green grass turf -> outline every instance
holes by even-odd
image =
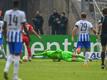
[[[87,65],[83,65],[83,63],[75,62],[62,62],[64,61],[58,62],[52,62],[51,60],[47,59],[35,59],[31,62],[25,62],[21,64],[20,63],[20,68],[19,75],[21,79],[22,77],[22,80],[107,80],[107,70],[104,70],[100,69],[100,61],[97,61],[91,62]],[[5,61],[4,60],[0,60],[0,80],[3,80],[3,71],[5,63]],[[10,79],[8,80],[12,80],[13,67],[11,66],[9,73],[9,77]]]

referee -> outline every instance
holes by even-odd
[[[102,10],[103,16],[102,18],[101,16],[101,19],[97,27],[98,27],[98,35],[100,32],[101,29],[101,37],[100,35],[102,49],[101,56],[101,68],[104,69],[105,67],[105,57],[106,53],[107,39],[107,8],[105,8]]]

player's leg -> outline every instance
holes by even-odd
[[[90,41],[87,41],[83,43],[85,50],[84,54],[85,56],[85,62],[86,64],[89,60],[90,48]]]
[[[107,41],[105,37],[103,36],[101,36],[101,43],[102,47],[101,58],[101,67],[103,70],[105,65],[104,64],[105,58],[106,46],[106,41]]]
[[[78,48],[82,49],[84,46],[85,49],[84,54],[85,58],[84,63],[87,64],[88,60],[89,49],[90,47],[90,42],[84,42],[86,41],[80,42],[80,40],[77,44],[77,50]],[[79,50],[79,52],[80,52],[80,51]]]
[[[81,49],[83,48],[83,43],[80,41],[77,42],[76,53],[80,54],[78,53],[81,53]]]
[[[20,57],[20,53],[22,49],[22,42],[15,42],[17,43],[13,43],[15,44],[14,49],[14,54],[15,52],[14,59],[14,69],[13,80],[18,80],[18,76],[19,64]]]
[[[6,60],[7,58],[7,57],[4,50],[3,43],[3,39],[0,39],[0,54],[1,52]]]
[[[81,58],[85,60],[85,57],[81,55],[77,55],[77,58]]]
[[[75,54],[73,54],[71,60],[71,61],[76,62],[84,62],[85,59],[82,58]]]
[[[104,69],[104,65],[105,55],[106,46],[102,46],[101,59],[101,68]]]
[[[107,69],[107,51],[106,49],[105,59],[105,63],[104,61],[106,71]],[[107,45],[106,48],[107,50]]]
[[[4,71],[4,79],[7,80],[8,80],[8,72],[11,64],[13,60],[13,55],[10,54],[7,59],[7,60]]]
[[[13,76],[13,80],[18,80],[18,77],[19,65],[20,56],[19,55],[15,55],[17,56],[14,56],[14,69]]]
[[[7,80],[8,80],[8,72],[11,64],[13,60],[13,55],[14,51],[13,53],[14,50],[13,43],[9,43],[9,48],[10,54],[8,55],[6,64],[4,70],[4,79]]]
[[[107,71],[107,35],[106,37],[106,42],[105,53],[105,60],[104,65],[106,66],[104,66]]]
[[[76,58],[76,62],[84,62],[84,59],[80,58]]]
[[[22,36],[22,42],[23,40],[22,44],[23,43],[21,52],[20,53],[20,63],[22,63],[22,59],[24,55],[24,48],[25,38],[23,34]]]
[[[89,48],[85,48],[85,53],[84,51],[85,58],[85,62],[86,64],[89,60],[89,56],[90,52],[89,51],[90,49]]]
[[[28,53],[28,60],[31,61],[32,57],[31,51],[29,38],[27,36],[25,41],[24,41],[26,45]]]
[[[3,45],[1,45],[0,49],[3,54],[5,59],[7,59],[7,56],[4,49]]]

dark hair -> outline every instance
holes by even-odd
[[[104,8],[102,11],[102,12],[105,16],[106,13],[107,16],[107,8]]]
[[[81,18],[86,18],[87,16],[88,15],[84,12],[81,13]]]
[[[19,0],[13,0],[13,7],[15,8],[19,7]]]

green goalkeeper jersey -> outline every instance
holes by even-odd
[[[42,53],[40,54],[43,56],[45,56],[52,59],[58,59],[63,60],[69,62],[76,60],[75,61],[77,60],[78,61],[84,61],[84,57],[82,56],[78,56],[80,55],[73,54],[73,52],[67,51],[62,51],[62,50],[50,51],[51,50],[48,51],[49,50],[45,51]]]

